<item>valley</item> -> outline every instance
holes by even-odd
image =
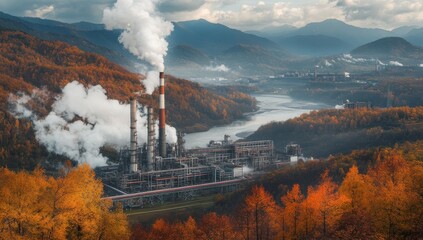
[[[258,110],[254,112],[245,114],[244,119],[235,121],[227,125],[214,127],[204,132],[193,133],[185,135],[186,146],[187,148],[200,147],[204,147],[208,144],[210,140],[222,140],[224,135],[229,135],[232,140],[244,139],[256,131],[262,125],[275,121],[284,121],[289,119],[311,111],[323,108],[332,108],[335,106],[328,106],[328,105],[311,102],[295,100],[286,95],[271,93],[256,93],[252,95],[258,102]],[[281,148],[285,146],[278,146]]]

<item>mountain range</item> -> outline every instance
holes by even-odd
[[[264,29],[260,31],[244,32],[219,24],[211,23],[203,19],[174,23],[174,30],[168,38],[169,50],[165,60],[167,70],[178,76],[188,78],[208,77],[217,76],[225,78],[236,78],[243,76],[280,74],[288,69],[308,69],[312,62],[321,62],[328,57],[350,52],[362,45],[387,37],[402,37],[413,45],[423,46],[423,28],[411,26],[405,26],[389,31],[381,29],[361,28],[350,25],[338,20],[330,19],[320,22],[310,23],[303,27],[299,28],[287,25]],[[85,22],[69,24],[45,19],[22,17],[16,17],[0,12],[0,28],[22,31],[46,40],[56,40],[63,41],[76,46],[83,50],[100,54],[132,71],[139,71],[140,60],[130,53],[118,42],[119,30],[105,30],[103,25]]]
[[[328,19],[321,22],[310,23],[301,28],[297,28],[290,26],[283,26],[281,31],[274,31],[279,28],[266,29],[253,32],[260,36],[267,37],[271,40],[279,44],[292,53],[313,56],[321,56],[348,52],[361,45],[386,37],[403,37],[414,45],[423,46],[423,28],[419,28],[415,26],[405,26],[394,29],[391,31],[375,28],[364,28],[356,27],[335,19]]]

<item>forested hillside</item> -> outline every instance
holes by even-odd
[[[55,97],[67,83],[76,80],[86,86],[100,84],[107,92],[107,97],[126,102],[134,92],[143,91],[143,87],[140,83],[140,79],[145,78],[141,75],[134,74],[96,54],[84,52],[76,47],[61,42],[44,41],[20,32],[0,31],[0,165],[12,168],[33,168],[39,161],[47,156],[46,151],[36,142],[30,121],[23,119],[16,120],[9,112],[8,98],[10,93],[24,92],[30,96],[33,89],[44,89],[44,98],[31,101],[32,109],[41,116],[45,116],[49,112]],[[229,123],[235,119],[241,117],[244,112],[253,110],[255,106],[255,100],[247,95],[237,92],[229,94],[225,97],[211,92],[194,83],[167,75],[167,103],[168,123],[183,131],[192,131],[205,130],[217,124]],[[158,108],[158,95],[157,90],[152,96],[146,95],[141,96],[140,102]]]
[[[328,103],[333,105],[341,103],[347,99],[353,102],[370,102],[373,106],[380,107],[386,107],[388,99],[392,106],[409,106],[411,107],[423,105],[423,79],[421,78],[423,75],[421,68],[388,68],[379,76],[374,76],[377,83],[358,84],[342,82],[309,82],[304,87],[291,90],[290,95],[296,98]],[[389,91],[389,97],[387,95]]]
[[[361,150],[347,155],[341,155],[331,158],[327,161],[317,160],[286,167],[272,172],[261,178],[257,185],[222,199],[218,213],[211,212],[197,219],[189,218],[185,221],[169,222],[159,218],[151,227],[136,226],[133,230],[133,238],[150,239],[316,239],[419,239],[423,237],[423,190],[423,157],[421,149],[423,142],[419,141],[390,148]]]
[[[299,117],[288,120],[284,122],[273,122],[259,128],[255,133],[248,137],[248,139],[269,139],[274,140],[275,144],[279,149],[283,149],[287,143],[294,142],[300,144],[304,150],[304,154],[319,157],[324,157],[330,154],[343,153],[348,153],[355,149],[367,148],[377,146],[389,146],[406,141],[415,141],[423,138],[423,107],[396,107],[398,108],[378,109],[365,109],[327,110],[313,111],[308,114],[304,114]]]

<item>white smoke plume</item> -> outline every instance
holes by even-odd
[[[244,175],[248,175],[253,172],[254,172],[254,169],[247,167],[249,166],[243,165],[243,173]]]
[[[378,59],[377,58],[376,63],[379,65],[385,66],[386,64],[381,61]]]
[[[222,72],[226,72],[230,71],[230,68],[227,67],[223,64],[216,66],[209,66],[205,67],[205,70],[209,71]]]
[[[155,88],[159,86],[160,84],[159,73],[155,71],[148,71],[146,75],[146,79],[143,80],[143,85],[144,83],[146,93],[150,94],[150,95],[154,92]]]
[[[113,7],[104,9],[103,14],[103,22],[107,29],[123,29],[123,31],[119,38],[119,40],[124,46],[126,48],[140,59],[147,61],[159,71],[164,71],[164,57],[167,53],[168,48],[168,44],[165,38],[173,31],[173,27],[172,23],[163,19],[156,10],[157,0],[117,0]]]
[[[335,109],[341,110],[339,109],[345,109],[345,105],[341,104],[343,105],[335,105]]]
[[[66,85],[62,91],[62,95],[58,96],[56,101],[52,107],[52,111],[43,119],[39,119],[24,105],[29,101],[30,97],[25,95],[18,97],[10,97],[9,100],[14,102],[14,107],[13,112],[16,116],[29,117],[33,120],[36,137],[40,143],[46,146],[49,151],[64,155],[76,161],[89,163],[92,167],[106,165],[107,159],[99,153],[99,148],[107,144],[119,148],[129,145],[130,127],[130,108],[129,104],[122,104],[115,100],[107,98],[105,90],[99,85],[87,88],[75,81]],[[147,140],[146,117],[141,118],[137,113],[137,121],[138,141],[140,145]],[[177,138],[175,129],[167,125],[168,143],[175,143]]]
[[[349,63],[363,63],[371,61],[374,61],[374,59],[357,58],[355,58],[350,54],[343,54],[342,56],[338,58],[338,60],[343,61]]]
[[[31,111],[24,106],[31,100],[31,97],[27,95],[20,93],[18,94],[20,95],[15,95],[11,94],[9,95],[8,102],[11,103],[13,111],[14,111],[14,116],[17,118],[29,118],[33,115],[32,111]]]
[[[419,67],[423,67],[423,64],[420,64]]]
[[[332,66],[332,62],[331,64],[328,60],[325,60],[324,63],[324,65],[328,67]]]
[[[398,66],[402,67],[403,65],[403,64],[397,61],[389,61],[389,65],[394,66]]]

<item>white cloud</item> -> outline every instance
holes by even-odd
[[[158,8],[167,20],[176,21],[190,20],[203,18],[213,22],[217,22],[245,30],[252,29],[257,29],[271,25],[276,26],[287,24],[298,26],[302,26],[310,22],[316,22],[331,18],[335,18],[357,26],[368,27],[394,28],[403,25],[423,25],[423,2],[419,0],[320,0],[313,1],[309,0],[269,0],[263,1],[255,0],[153,0],[158,4]],[[53,19],[70,22],[76,22],[81,20],[99,22],[101,21],[102,11],[105,7],[111,7],[115,0],[97,0],[93,1],[81,0],[1,0],[0,9],[5,12],[18,15],[25,15],[27,11],[31,16],[46,16],[45,10],[50,6],[54,6],[54,10],[46,15]],[[133,0],[133,2],[141,2],[146,0]],[[40,9],[37,14],[35,9]]]
[[[423,64],[418,65],[421,67],[423,67]]]
[[[245,0],[228,0],[224,1],[214,0],[206,0],[199,7],[190,11],[178,12],[167,12],[166,17],[176,21],[203,18],[213,22],[218,22],[236,28],[244,30],[257,29],[272,25],[279,26],[286,24],[293,25],[299,27],[303,26],[308,23],[322,21],[329,18],[334,18],[355,25],[363,27],[378,27],[391,29],[403,25],[422,25],[423,19],[423,2],[420,0],[409,0],[405,1],[399,0],[370,0],[366,1],[350,0],[329,0],[307,1],[279,1],[275,0],[271,1],[258,1],[255,3]],[[224,6],[232,3],[232,7],[226,7]]]
[[[361,25],[370,23],[377,26],[391,28],[394,26],[407,25],[412,25],[415,23],[423,21],[423,2],[420,0],[369,0],[365,1],[349,0],[334,0],[336,3],[338,8],[341,8],[347,21],[355,22]]]
[[[162,12],[181,12],[192,11],[196,10],[202,6],[206,3],[206,0],[194,0],[196,1],[188,0],[160,0],[158,3],[158,9]]]
[[[45,16],[53,12],[54,12],[54,7],[53,5],[49,5],[47,6],[43,6],[33,10],[26,10],[25,13],[26,16],[30,17],[45,18]]]

